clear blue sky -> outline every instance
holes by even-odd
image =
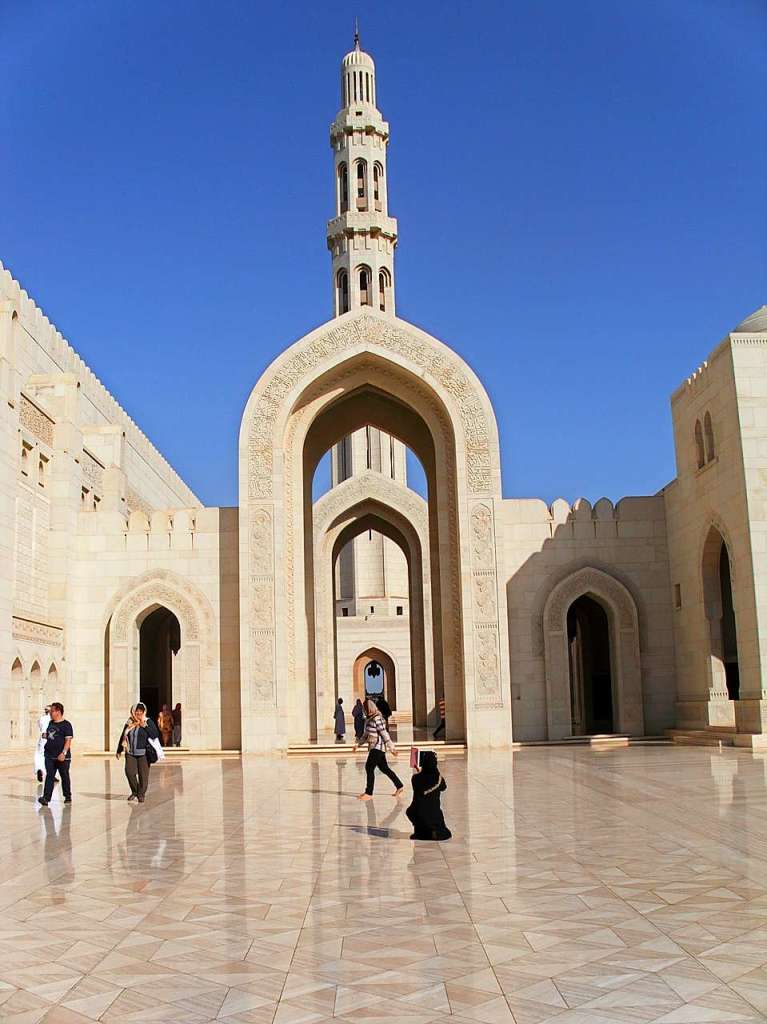
[[[338,108],[338,64],[351,42],[353,16],[360,13],[363,44],[377,61],[379,104],[393,131],[389,157],[390,206],[401,227],[396,270],[398,313],[446,341],[470,362],[490,391],[500,427],[505,495],[599,499],[655,491],[675,475],[668,395],[738,321],[766,300],[767,6],[764,0],[516,0],[512,3],[263,4],[231,1],[0,0],[3,47],[0,77],[5,112],[1,172],[0,258],[207,504],[237,504],[237,437],[242,407],[260,372],[284,347],[330,316],[330,262],[323,235],[333,193],[328,127]]]

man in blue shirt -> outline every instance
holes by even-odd
[[[46,774],[43,796],[37,801],[44,806],[48,805],[52,795],[57,770],[61,780],[64,803],[71,803],[72,798],[70,777],[71,747],[73,732],[71,723],[64,719],[64,706],[58,702],[53,702],[50,706],[51,721],[48,726],[44,751]]]

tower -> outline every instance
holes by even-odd
[[[367,307],[386,314],[394,315],[394,251],[397,240],[397,221],[388,215],[386,155],[390,128],[378,109],[375,67],[372,57],[360,48],[359,33],[355,32],[354,47],[341,61],[341,108],[330,128],[330,141],[334,156],[335,216],[327,224],[327,240],[332,259],[333,315],[338,316]],[[375,531],[366,531],[347,544],[339,555],[335,570],[336,613],[338,624],[339,679],[352,678],[352,667],[361,651],[378,645],[388,650],[396,663],[397,686],[386,691],[401,720],[410,717],[410,661],[408,568],[405,556],[397,544]],[[331,450],[331,486],[336,487],[346,479],[371,471],[404,485],[407,479],[406,449],[402,442],[370,425],[341,440]]]
[[[368,306],[387,313],[394,313],[394,251],[397,241],[397,221],[388,215],[388,199],[386,153],[389,137],[389,127],[376,106],[376,86],[375,67],[372,57],[360,48],[359,32],[355,32],[354,48],[343,58],[341,68],[341,107],[330,129],[330,143],[334,154],[335,216],[327,224],[327,241],[332,257],[333,309],[336,316]]]

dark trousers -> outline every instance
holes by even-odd
[[[403,788],[402,783],[398,777],[389,766],[387,762],[385,751],[373,749],[369,751],[365,767],[367,779],[366,794],[373,795],[374,787],[374,776],[376,768],[383,774],[390,778],[397,789]]]
[[[59,761],[55,758],[46,757],[45,758],[46,774],[43,795],[43,799],[49,802],[52,797],[56,772],[58,771],[61,782],[63,797],[71,799],[70,760]]]
[[[446,723],[445,718],[441,718],[440,722],[433,734],[433,738],[436,738],[440,732],[444,732]]]
[[[149,779],[149,771],[150,767],[146,756],[137,757],[129,754],[125,754],[125,772],[131,791],[134,796],[143,797],[147,791]]]

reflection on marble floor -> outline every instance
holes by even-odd
[[[410,843],[408,823],[382,778],[373,803],[359,804],[363,759],[176,760],[154,769],[146,805],[128,805],[121,767],[113,760],[77,759],[73,768],[74,804],[39,808],[32,773],[10,768],[0,774],[0,1020],[9,1024],[116,1022],[315,1024],[333,1019],[410,1024],[497,1022],[579,1024],[766,1021],[767,1017],[767,761],[746,751],[642,746],[607,751],[558,747],[446,759],[446,818],[456,838],[446,845]]]

